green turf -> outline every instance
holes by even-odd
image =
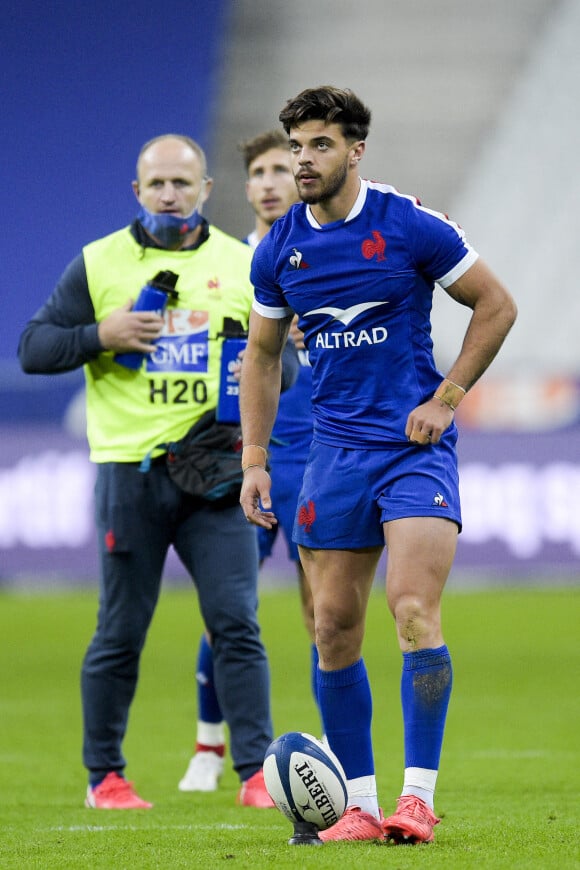
[[[448,592],[443,602],[446,638],[454,657],[455,680],[435,807],[443,819],[432,846],[391,847],[374,844],[329,844],[321,848],[287,847],[291,827],[279,812],[235,807],[236,778],[229,765],[218,793],[205,795],[180,794],[176,787],[190,757],[196,714],[193,672],[200,621],[193,591],[177,587],[164,590],[142,661],[141,677],[125,746],[128,776],[155,806],[151,812],[108,812],[83,809],[85,775],[80,762],[79,666],[94,625],[95,592],[70,592],[48,595],[0,594],[0,868],[106,868],[110,870],[146,870],[150,868],[334,868],[424,868],[445,870],[580,867],[580,596],[578,588]],[[299,613],[296,591],[264,591],[260,613],[271,662],[275,731],[320,731],[309,693],[309,650]],[[402,781],[402,742],[398,694],[400,659],[382,593],[375,592],[369,610],[365,656],[374,688],[374,735],[380,802],[391,813]]]

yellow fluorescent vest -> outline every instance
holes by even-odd
[[[113,352],[103,353],[84,366],[87,390],[87,430],[91,460],[98,463],[139,461],[158,444],[178,439],[208,410],[217,406],[222,342],[217,336],[222,330],[224,317],[235,318],[247,329],[253,296],[249,275],[252,252],[248,246],[211,226],[209,239],[194,251],[172,251],[141,247],[126,228],[89,244],[83,250],[89,289],[98,322],[131,299],[136,300],[140,291],[159,271],[170,270],[179,275],[176,287],[178,299],[166,308],[164,332],[157,344],[156,352],[145,358],[139,370],[130,370],[115,362]]]

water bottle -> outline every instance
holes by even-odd
[[[224,318],[223,332],[218,333],[218,337],[224,337],[221,360],[219,393],[216,414],[216,421],[223,423],[240,423],[239,398],[239,383],[234,374],[237,367],[237,361],[240,353],[247,346],[247,335],[241,323],[231,318]]]
[[[140,292],[139,296],[132,309],[134,311],[153,311],[162,316],[170,298],[176,300],[178,295],[175,286],[179,276],[171,271],[167,270],[156,273],[154,278],[145,285]],[[138,352],[126,352],[116,354],[114,358],[116,362],[128,368],[138,370],[141,366],[145,354]]]

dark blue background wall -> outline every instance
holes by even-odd
[[[137,153],[145,140],[164,132],[181,132],[193,136],[207,150],[211,165],[213,112],[220,95],[220,73],[223,63],[225,35],[230,0],[178,0],[172,3],[101,0],[92,3],[25,1],[2,5],[2,50],[0,54],[2,160],[0,166],[2,205],[0,240],[0,315],[3,335],[0,345],[1,417],[20,416],[31,398],[20,401],[13,396],[23,379],[15,362],[18,335],[27,319],[44,301],[66,265],[86,243],[129,222],[137,209],[131,187]],[[34,390],[37,379],[32,377],[23,389]],[[45,393],[55,379],[41,379]],[[61,380],[61,389],[79,377]]]

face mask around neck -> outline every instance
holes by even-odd
[[[164,247],[172,248],[178,245],[186,235],[193,231],[202,221],[202,216],[196,207],[188,217],[164,213],[152,213],[142,205],[137,215],[137,219],[148,233],[157,239]]]

